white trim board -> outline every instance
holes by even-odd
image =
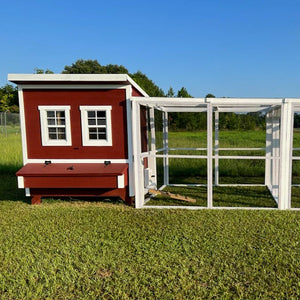
[[[129,163],[129,160],[127,159],[109,159],[111,158],[103,159],[58,159],[44,158],[42,159],[29,159],[28,158],[27,163],[43,163],[46,161],[50,161],[53,163],[104,163],[105,161],[109,161],[112,163]]]

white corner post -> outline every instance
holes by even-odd
[[[219,184],[219,112],[217,109],[214,114],[215,116],[215,149],[214,147],[215,153],[215,166],[214,170],[215,174],[215,186],[218,186]]]
[[[265,164],[265,184],[271,191],[271,164],[272,144],[272,119],[270,113],[267,113],[266,116],[266,146],[265,157],[266,155]]]
[[[157,189],[157,184],[156,159],[155,155],[156,153],[156,144],[155,125],[155,114],[154,109],[152,106],[149,110],[149,114],[150,120],[149,119],[150,127],[150,140],[151,138],[150,144],[151,142],[149,161],[149,165],[150,171],[151,181],[156,187]]]
[[[277,203],[278,203],[279,190],[279,172],[280,150],[280,116],[282,113],[282,107],[281,110],[277,109],[272,112],[272,151],[271,172],[271,187],[272,187],[271,191],[274,198]]]
[[[128,152],[128,161],[129,167],[128,171],[129,181],[129,195],[130,197],[134,196],[134,179],[133,160],[133,151],[132,147],[133,143],[132,138],[132,114],[131,101],[128,97],[126,100],[126,105],[127,125],[127,132]]]
[[[141,155],[141,133],[140,110],[140,104],[133,100],[132,105],[132,122],[133,154],[134,176],[135,205],[136,208],[142,208],[144,204],[144,176],[142,160]]]
[[[213,133],[212,135],[213,128],[212,124],[213,114],[212,109],[212,105],[211,103],[207,103],[207,207],[212,209],[213,205],[213,148],[212,141]]]
[[[291,208],[291,191],[292,169],[292,163],[293,141],[293,127],[294,117],[293,106],[291,102],[284,100],[281,111],[281,124],[280,147],[280,157],[279,170],[280,174],[279,179],[279,195],[278,208],[282,210]]]
[[[162,112],[163,118],[163,145],[165,158],[164,156],[163,160],[164,178],[164,185],[169,185],[169,158],[167,157],[168,155],[169,150],[168,149],[168,113],[166,112]]]

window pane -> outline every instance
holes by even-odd
[[[49,130],[49,133],[56,133],[57,132],[57,128],[53,127],[55,128],[51,128],[47,129]]]
[[[54,118],[55,116],[55,112],[53,111],[47,111],[47,117],[50,118]]]
[[[95,133],[96,135],[97,131],[97,128],[89,128],[89,133]]]
[[[55,125],[55,119],[54,118],[52,119],[53,118],[49,118],[47,119],[48,125]]]
[[[55,134],[49,134],[49,139],[52,140],[54,139],[55,141],[57,139],[57,135]]]
[[[99,135],[98,133],[98,140],[106,140],[106,133],[104,134],[100,133]]]
[[[97,119],[97,125],[106,125],[106,119]]]
[[[106,116],[106,111],[97,111],[97,117],[100,118],[100,117],[105,118]]]
[[[97,134],[91,134],[90,132],[89,137],[89,139],[92,140],[96,140],[97,138]]]
[[[96,114],[95,116],[95,111],[87,111],[88,117],[89,118],[95,118]]]
[[[66,137],[65,133],[59,133],[58,135],[58,139],[61,140],[65,140],[66,138]]]
[[[96,125],[96,119],[88,119],[88,125]]]

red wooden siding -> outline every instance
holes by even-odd
[[[28,158],[31,159],[90,159],[124,159],[128,158],[127,139],[126,102],[126,96],[125,89],[103,90],[46,90],[24,90],[24,104],[26,124],[27,144]],[[112,146],[82,146],[81,119],[79,105],[112,105],[111,115],[112,123]],[[72,142],[72,146],[42,146],[41,140],[40,117],[38,105],[71,105],[70,115]]]
[[[135,97],[143,97],[143,96],[136,88],[132,86],[132,96]]]

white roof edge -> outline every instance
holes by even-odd
[[[128,80],[131,84],[133,86],[145,97],[149,97],[149,95],[135,82],[128,74],[127,77]]]
[[[118,82],[128,82],[140,92],[144,97],[149,97],[147,93],[127,74],[8,74],[8,80],[15,83],[22,82],[22,83],[27,82],[29,83],[34,82],[41,82],[45,81],[52,82],[63,81],[76,82],[80,81],[81,82],[100,82],[98,81],[107,82],[111,81]]]

